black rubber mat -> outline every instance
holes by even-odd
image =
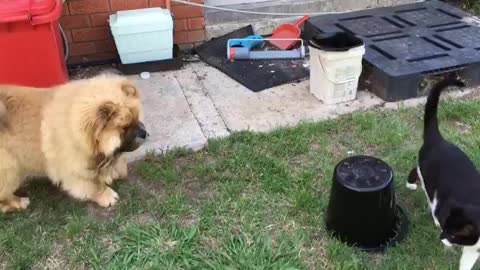
[[[369,85],[369,89],[383,99],[389,101],[396,101],[419,96],[425,94],[424,83],[429,77],[452,72],[456,72],[471,84],[480,84],[480,21],[471,15],[446,3],[438,1],[427,1],[412,4],[367,10],[338,15],[330,15],[315,17],[309,20],[305,27],[304,38],[309,38],[319,32],[329,32],[344,31],[352,33],[363,39],[366,45],[366,53],[364,57],[368,74],[361,74]]]
[[[257,92],[276,86],[290,82],[297,81],[309,75],[309,70],[304,67],[304,60],[258,60],[252,61],[244,60],[240,60],[233,62],[227,61],[227,50],[226,46],[228,39],[235,38],[241,38],[254,34],[251,26],[247,26],[228,34],[211,40],[203,44],[196,49],[197,53],[204,62],[218,69],[232,78],[252,91]]]

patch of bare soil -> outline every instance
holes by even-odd
[[[117,68],[116,70],[116,65],[100,65],[98,66],[81,67],[72,69],[69,70],[70,79],[72,80],[85,79],[93,77],[102,74],[121,74],[121,73]]]
[[[178,221],[180,225],[187,227],[190,227],[198,223],[199,219],[199,217],[198,216],[194,214],[190,214],[190,215],[180,217]]]
[[[31,268],[34,270],[42,270],[46,269],[53,270],[59,270],[68,269],[68,260],[66,254],[65,256],[65,251],[68,245],[69,244],[56,243],[52,246],[50,254],[44,259],[45,260],[40,261]]]
[[[193,180],[188,180],[184,182],[184,184],[185,192],[189,199],[193,201],[200,201],[205,200],[212,197],[212,192],[209,181],[204,180],[200,179],[191,179]]]
[[[466,135],[466,134],[470,134],[472,131],[472,127],[469,125],[461,121],[453,120],[451,121],[449,121],[449,125],[453,126],[456,129],[460,131],[460,133]]]
[[[133,162],[128,165],[128,182],[131,184],[136,185],[140,187],[145,191],[151,194],[155,194],[156,196],[164,194],[165,190],[165,185],[159,181],[155,181],[147,179],[143,179],[138,173],[138,168],[139,162]]]
[[[142,214],[137,214],[129,218],[129,223],[131,223],[140,226],[150,225],[160,223],[161,218],[160,216],[156,216],[152,214],[148,213],[140,213]]]
[[[115,212],[116,214],[115,208],[106,208],[99,206],[96,203],[90,202],[87,205],[87,212],[89,217],[98,221],[113,221],[115,217]]]
[[[313,239],[313,243],[311,246],[302,248],[301,252],[305,254],[307,266],[308,269],[324,269],[329,270],[334,268],[330,259],[328,255],[327,242],[324,238],[327,236],[318,234],[319,235],[314,235]]]

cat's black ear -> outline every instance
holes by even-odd
[[[445,223],[442,234],[452,243],[460,245],[464,245],[469,246],[474,245],[479,241],[480,233],[478,227],[465,213],[462,209],[456,208],[451,211]]]

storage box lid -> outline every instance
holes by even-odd
[[[60,17],[62,8],[61,0],[0,0],[0,23],[16,22],[21,21],[30,21],[34,25],[46,23],[51,22],[56,20]]]
[[[113,34],[120,34],[118,35],[146,32],[168,30],[173,29],[173,22],[169,10],[160,8],[145,8],[147,9],[142,9],[122,11],[117,12],[116,14],[110,15],[110,24]]]

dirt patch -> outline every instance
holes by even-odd
[[[139,162],[133,162],[128,165],[128,182],[133,185],[139,186],[143,190],[147,192],[156,196],[161,195],[163,195],[165,191],[165,188],[164,184],[158,181],[153,180],[149,179],[145,179],[138,174],[138,170]]]
[[[4,256],[0,256],[0,270],[5,270],[10,269],[12,268],[9,268],[5,257]]]
[[[67,256],[65,254],[65,249],[66,251],[69,245],[67,242],[66,244],[60,243],[54,243],[54,245],[52,246],[50,254],[48,255],[46,259],[39,262],[31,268],[35,270],[45,269],[54,270],[58,270],[69,269]]]
[[[116,214],[115,208],[106,208],[99,206],[96,204],[92,202],[90,204],[90,201],[87,205],[87,212],[89,217],[98,221],[113,221],[115,217],[115,212]]]
[[[209,181],[197,179],[193,179],[184,182],[185,193],[191,201],[200,201],[205,200],[212,197],[212,192],[210,188],[210,184]]]
[[[71,69],[69,71],[69,75],[71,80],[85,79],[93,77],[102,74],[121,74],[121,72],[117,69],[115,64],[111,64],[113,65],[102,65],[96,66],[82,67]]]
[[[315,234],[312,238],[312,244],[308,247],[303,247],[301,250],[301,254],[304,253],[306,263],[308,269],[333,269],[333,266],[328,255],[328,248],[327,250],[328,245],[325,239],[326,235]]]
[[[460,131],[461,134],[470,134],[472,131],[472,127],[469,125],[460,121],[456,121],[455,120],[451,121],[448,121],[448,124],[453,127],[455,127],[455,129]]]
[[[160,223],[161,218],[160,216],[156,216],[152,214],[148,213],[140,213],[142,214],[137,214],[129,218],[129,223],[140,226],[156,224]]]
[[[475,89],[470,93],[460,98],[463,100],[479,99],[480,97],[480,90],[479,92],[477,87],[476,89]]]
[[[193,214],[185,216],[179,218],[178,223],[179,221],[179,224],[185,227],[190,227],[198,223],[199,219],[200,218],[196,215]]]
[[[185,157],[179,157],[175,159],[175,169],[176,167],[177,171],[180,171],[186,167],[188,167],[188,165],[194,162],[194,160],[193,156],[187,156]]]

